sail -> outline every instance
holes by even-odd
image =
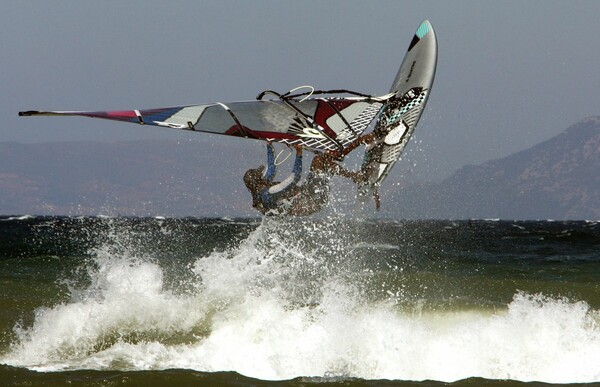
[[[291,145],[300,145],[314,151],[323,151],[341,149],[361,135],[381,110],[385,103],[385,98],[362,97],[336,98],[327,97],[306,99],[282,98],[275,100],[264,100],[181,106],[141,110],[105,111],[20,111],[19,116],[80,116],[113,120],[146,125],[234,136],[285,143]]]

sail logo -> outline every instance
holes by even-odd
[[[311,122],[304,120],[299,117],[295,117],[293,122],[290,126],[288,133],[295,135],[302,138],[326,139],[326,137],[321,130],[318,129],[318,127],[311,127]]]
[[[326,137],[318,130],[314,128],[308,127],[304,127],[302,131],[303,132],[296,134],[300,137],[305,138],[312,138],[325,139]]]

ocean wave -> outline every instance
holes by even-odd
[[[18,220],[18,221],[34,219],[36,218],[36,216],[30,215],[19,215],[21,216],[16,216],[0,217],[0,221],[11,221]]]
[[[449,382],[473,377],[556,383],[584,383],[600,381],[596,359],[600,357],[600,312],[587,302],[541,292],[511,291],[505,304],[458,303],[448,306],[462,285],[472,296],[498,287],[506,293],[506,271],[494,282],[490,275],[474,278],[483,265],[454,268],[457,263],[439,254],[453,246],[453,242],[405,233],[418,224],[373,224],[370,230],[359,222],[325,222],[267,219],[249,228],[243,238],[185,258],[164,254],[161,243],[180,246],[182,228],[187,239],[213,239],[229,221],[191,222],[204,228],[200,234],[186,222],[152,219],[148,221],[97,219],[78,232],[98,238],[88,250],[81,266],[62,279],[68,287],[64,301],[36,308],[32,323],[15,326],[15,341],[0,358],[0,363],[44,372],[88,369],[134,371],[174,369],[188,369],[204,372],[232,371],[261,380],[285,380],[300,377],[315,377],[324,380],[435,380]],[[487,223],[470,226],[460,222],[450,235],[481,230],[484,241],[488,232],[498,233],[499,227],[487,228]],[[526,238],[541,232],[534,223],[515,228],[510,222],[501,226]],[[419,263],[407,258],[407,250],[420,243],[440,244],[440,250],[418,250]],[[445,224],[426,224],[423,230],[444,229]],[[388,242],[378,236],[390,226]],[[55,228],[63,227],[66,221],[58,219]],[[565,228],[550,235],[562,235]],[[453,279],[459,287],[449,286]]]

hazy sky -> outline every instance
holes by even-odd
[[[417,26],[424,19],[429,19],[436,30],[439,46],[438,69],[429,104],[409,147],[407,163],[414,164],[412,174],[423,180],[443,177],[464,165],[478,163],[519,151],[558,134],[570,125],[590,115],[600,115],[600,1],[364,1],[222,1],[53,1],[4,1],[0,14],[0,116],[0,141],[35,142],[79,140],[110,141],[155,138],[189,138],[198,134],[79,118],[18,118],[17,111],[33,109],[62,110],[101,110],[158,107],[197,103],[254,99],[264,88],[283,91],[308,83],[320,89],[346,88],[373,94],[386,94]],[[247,142],[262,155],[263,147],[255,142]],[[215,142],[225,138],[212,136]]]

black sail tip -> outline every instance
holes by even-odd
[[[35,111],[21,111],[17,113],[19,114],[17,115],[22,116],[31,116],[36,114],[37,113],[39,112]]]

